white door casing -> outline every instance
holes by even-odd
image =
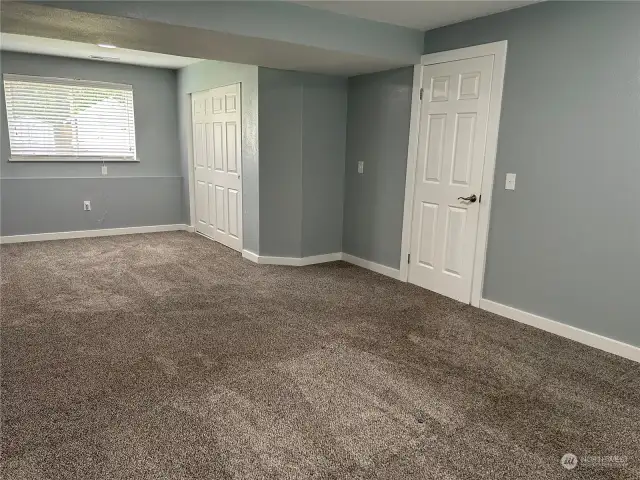
[[[422,79],[423,96],[421,108],[417,159],[416,163],[408,281],[466,303],[470,302],[479,213],[494,57],[487,56],[423,66]]]
[[[193,155],[194,177],[195,227],[196,231],[238,251],[242,251],[242,196],[241,157],[241,106],[240,83],[192,94]]]

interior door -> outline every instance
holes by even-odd
[[[194,150],[196,221],[196,230],[235,250],[242,251],[242,195],[241,156],[241,104],[240,83],[213,89],[193,95],[193,124]]]
[[[470,303],[481,186],[493,67],[493,55],[432,65],[423,67],[423,94],[413,206],[409,271],[408,281],[466,303]]]
[[[195,195],[196,231],[213,238],[215,234],[214,215],[209,214],[213,209],[213,187],[214,183],[213,172],[213,143],[210,92],[199,92],[192,94],[192,119],[193,151],[195,186]]]

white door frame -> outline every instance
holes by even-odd
[[[190,226],[195,230],[196,223],[195,200],[195,185],[194,162],[193,119],[192,102],[194,94],[208,91],[217,88],[238,84],[240,85],[240,94],[239,98],[240,106],[240,135],[242,144],[244,126],[242,120],[242,82],[235,82],[227,84],[221,85],[187,93],[188,101],[185,109],[187,133],[188,186],[189,202],[189,212]],[[243,177],[244,178],[242,147],[240,153],[242,190],[241,195],[244,191]],[[242,212],[242,233],[242,250],[244,250],[244,212]]]
[[[410,245],[416,168],[419,139],[421,108],[420,91],[422,87],[422,74],[423,66],[468,59],[490,55],[494,55],[494,61],[487,129],[479,215],[472,280],[471,302],[473,306],[479,307],[483,287],[492,195],[494,180],[498,134],[500,119],[507,48],[507,40],[498,42],[469,47],[460,49],[423,55],[420,64],[414,66],[413,88],[406,179],[401,251],[400,280],[408,282]]]

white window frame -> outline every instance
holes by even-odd
[[[132,157],[104,156],[73,156],[51,155],[14,155],[11,149],[11,134],[8,135],[10,147],[10,151],[9,162],[75,162],[139,162],[140,160],[137,155],[137,134],[135,128],[135,104],[132,105],[133,123],[134,151]],[[52,77],[25,75],[7,73],[3,75],[3,83],[2,87],[5,98],[5,120],[9,129],[9,123],[5,85],[5,81],[28,81],[36,83],[55,84],[74,86],[82,86],[102,88],[106,88],[117,90],[130,91],[133,98],[133,86],[129,84],[125,84],[79,79]]]

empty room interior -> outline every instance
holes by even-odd
[[[471,1],[11,1],[0,3],[0,221],[1,477],[8,480],[55,479],[618,479],[640,479],[640,2],[495,0]]]

